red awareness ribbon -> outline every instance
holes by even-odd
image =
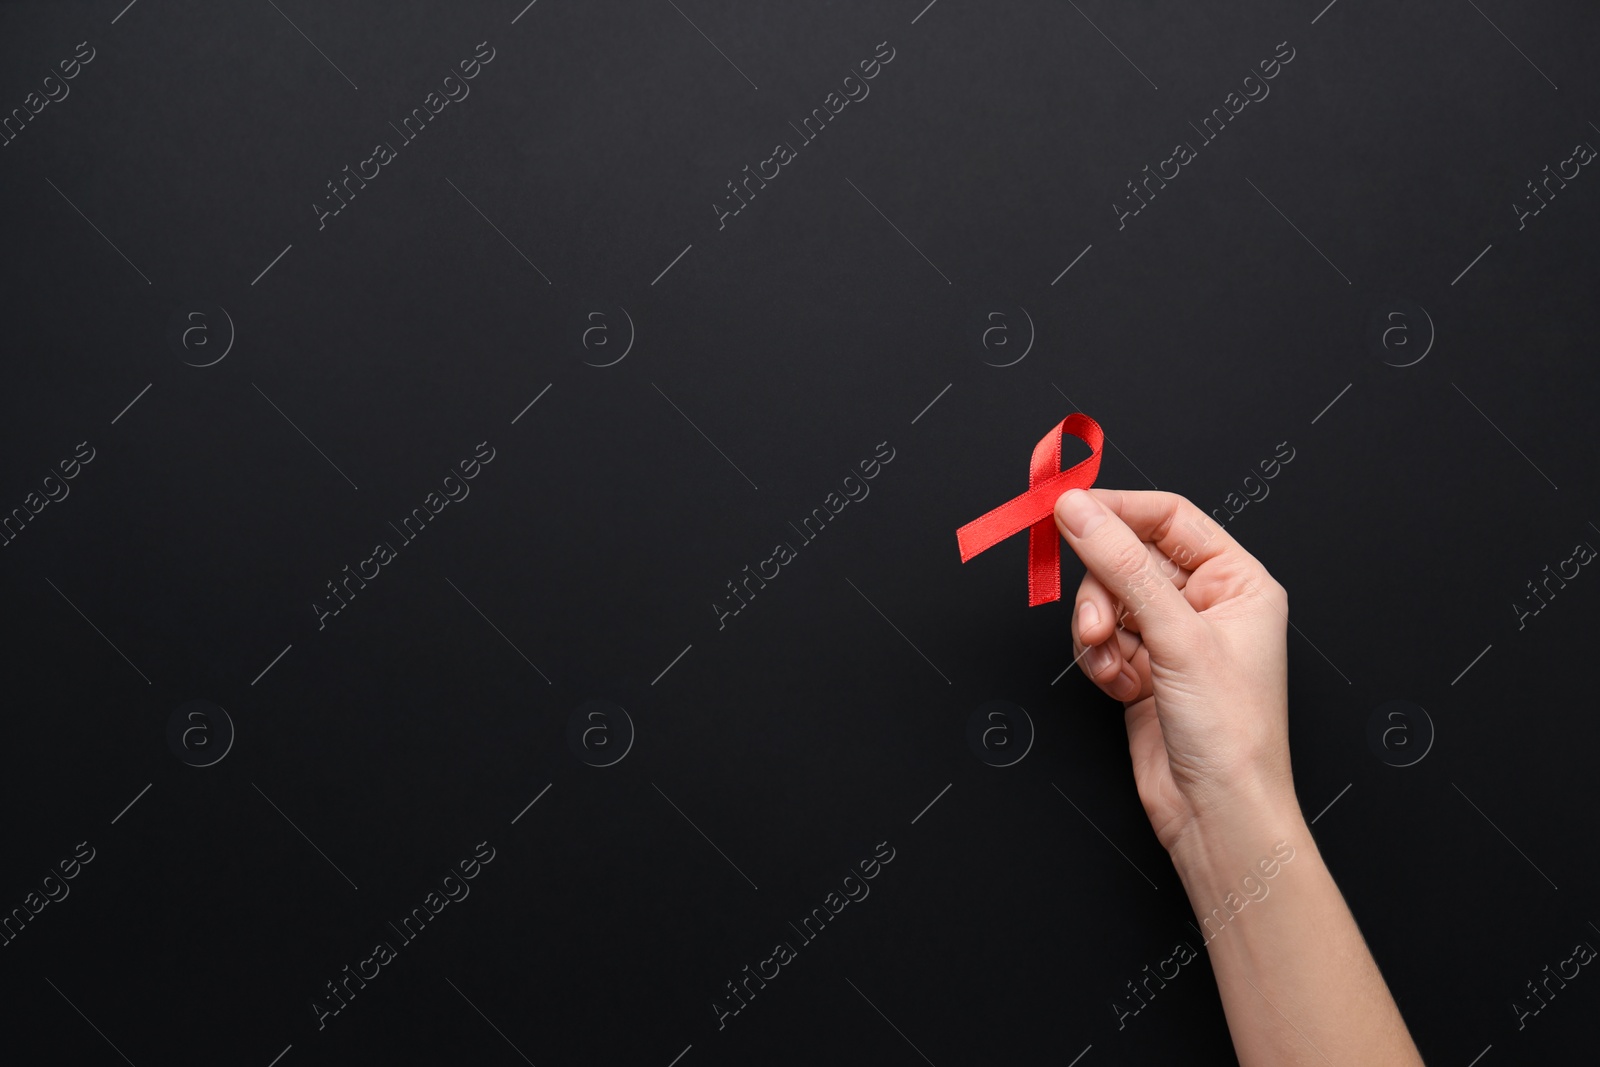
[[[1033,450],[1028,491],[959,528],[956,534],[963,563],[1026,528],[1029,532],[1029,607],[1060,600],[1060,536],[1052,520],[1055,501],[1070,488],[1091,488],[1099,471],[1104,439],[1103,429],[1092,418],[1080,412],[1069,415],[1041,439]],[[1071,434],[1086,443],[1093,454],[1069,469],[1061,470],[1061,443],[1064,434]]]

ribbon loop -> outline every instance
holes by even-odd
[[[1070,488],[1091,488],[1098,474],[1104,439],[1103,429],[1092,418],[1080,412],[1069,415],[1041,439],[1033,450],[1028,490],[960,528],[957,534],[962,563],[1026,528],[1029,532],[1029,606],[1036,606],[1060,599],[1060,539],[1052,518],[1055,501]],[[1091,449],[1091,455],[1067,470],[1060,470],[1063,435],[1075,435]]]

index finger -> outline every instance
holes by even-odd
[[[1091,492],[1142,540],[1152,543],[1181,568],[1191,572],[1208,560],[1234,553],[1253,559],[1247,551],[1218,524],[1185,497],[1165,491],[1135,491],[1093,488]]]
[[[1114,598],[1140,619],[1140,631],[1151,646],[1163,649],[1175,664],[1184,651],[1197,620],[1196,610],[1169,577],[1155,573],[1148,544],[1097,497],[1082,489],[1072,488],[1058,498],[1053,512],[1056,526],[1074,552]]]

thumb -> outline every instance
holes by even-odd
[[[1148,548],[1118,515],[1106,508],[1092,493],[1074,488],[1058,498],[1054,510],[1055,522],[1063,538],[1089,571],[1139,620],[1139,627],[1151,651],[1164,656],[1180,655],[1188,645],[1199,618],[1173,582],[1153,569]]]

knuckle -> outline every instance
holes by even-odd
[[[1159,505],[1159,511],[1162,517],[1152,530],[1150,536],[1152,541],[1159,542],[1167,537],[1172,527],[1186,507],[1192,507],[1186,499],[1178,494],[1166,491],[1157,491],[1155,495]]]
[[[1149,556],[1142,543],[1123,540],[1116,543],[1109,548],[1106,559],[1110,572],[1126,582],[1135,583],[1141,578],[1149,562]]]

